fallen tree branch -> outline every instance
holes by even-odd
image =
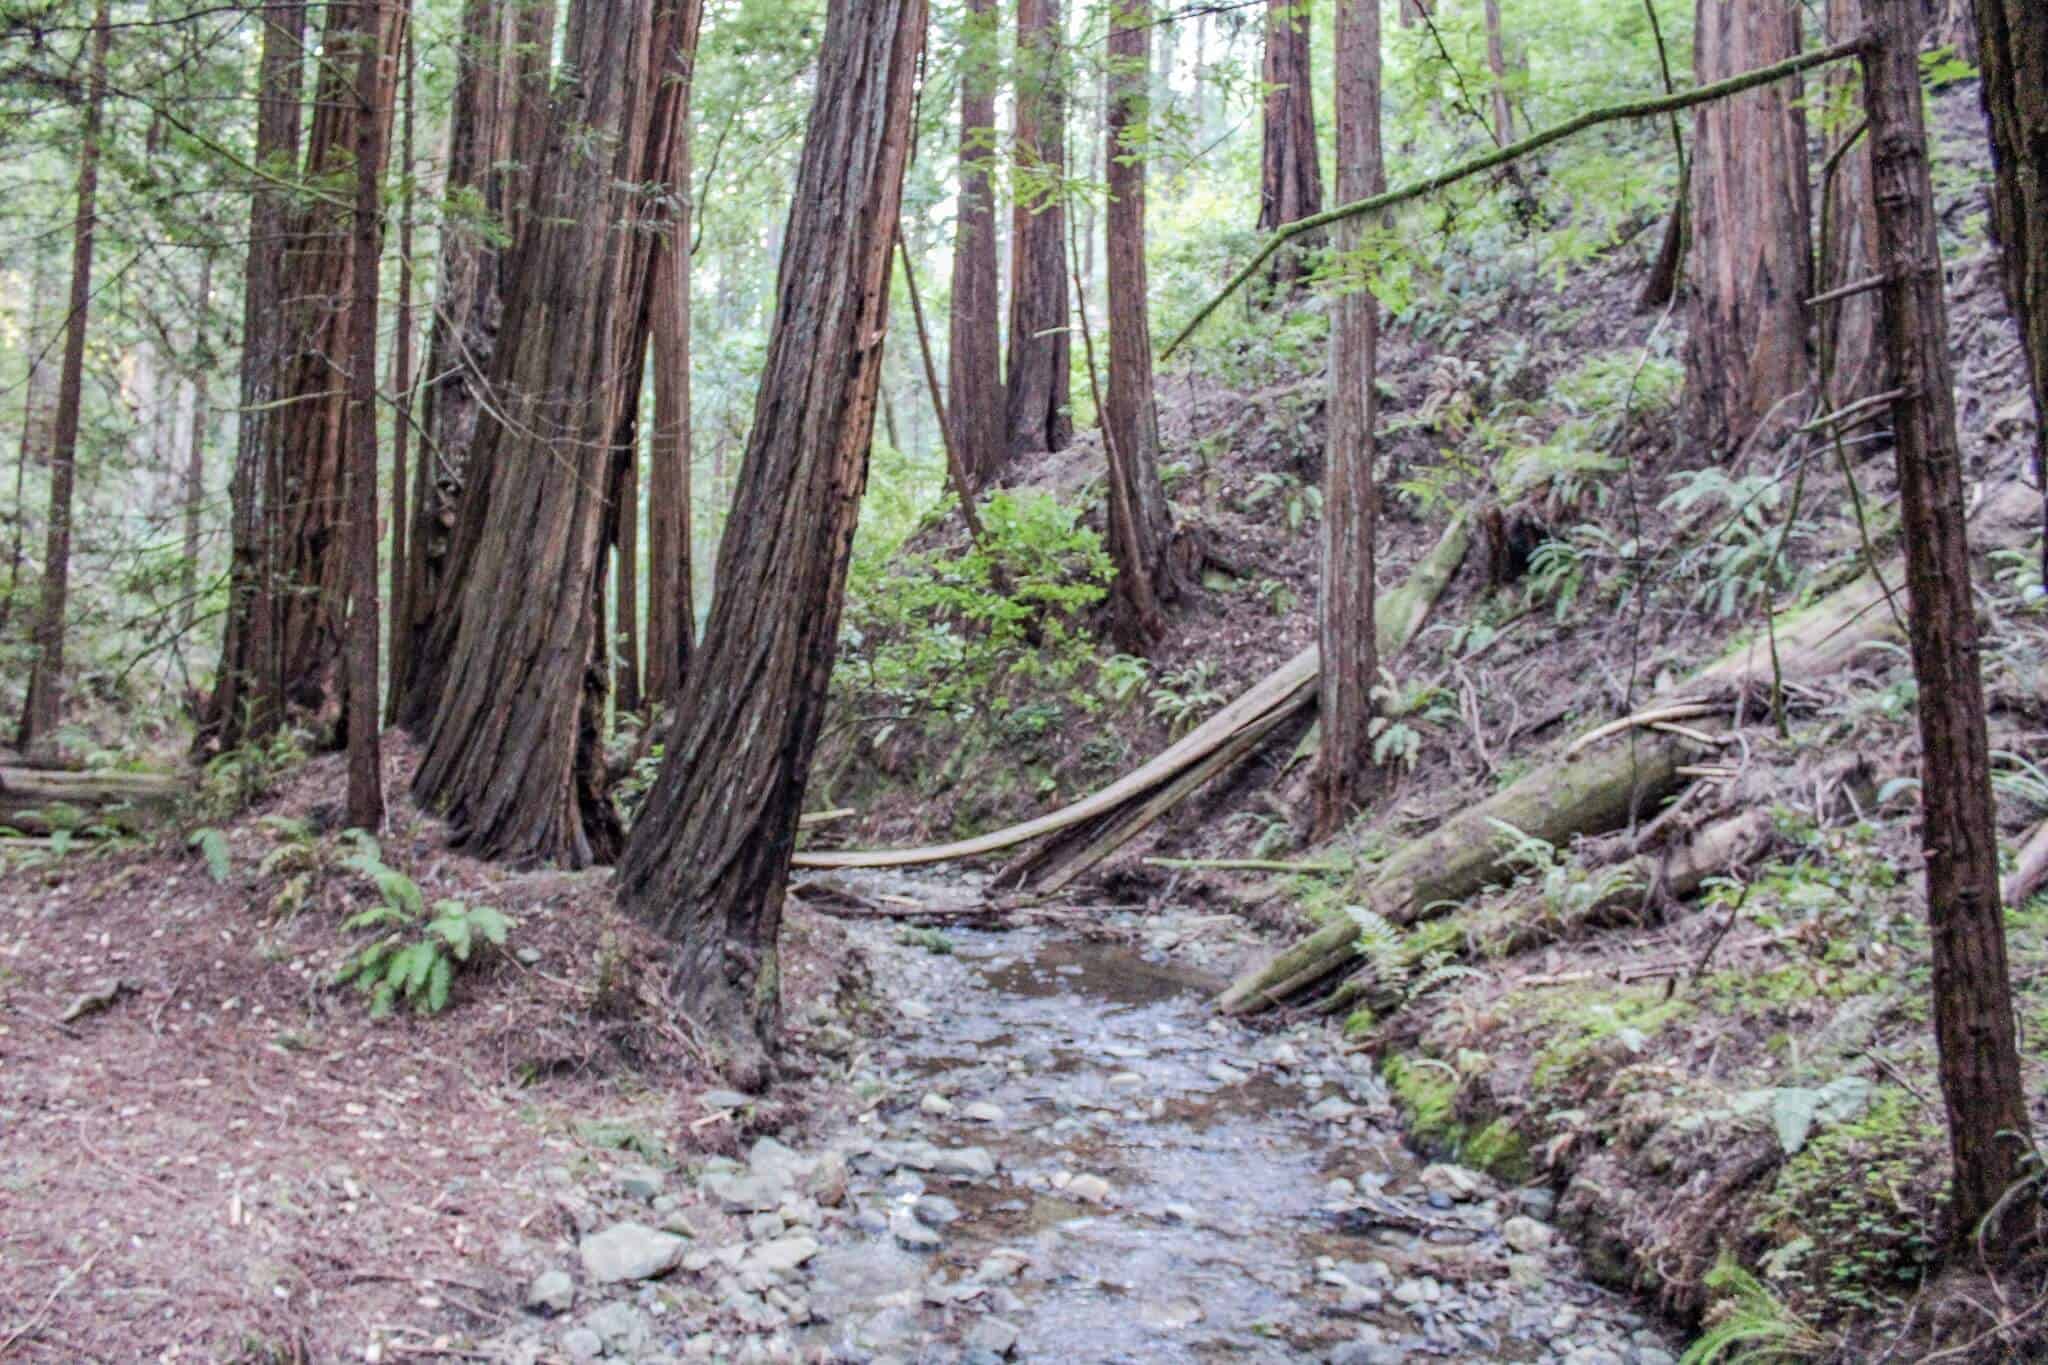
[[[1141,860],[1144,865],[1183,870],[1257,871],[1285,873],[1340,874],[1350,870],[1346,865],[1253,858],[1172,858],[1148,857]]]

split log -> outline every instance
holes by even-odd
[[[1091,849],[1114,850],[1176,802],[1245,755],[1283,721],[1313,702],[1320,665],[1318,650],[1311,645],[1146,764],[1093,795],[1054,812],[974,838],[908,849],[801,851],[794,856],[794,867],[814,870],[901,867],[978,857],[1088,825],[1060,847],[1075,851],[1061,856],[1058,866],[1086,870],[1081,858]],[[1469,520],[1460,514],[1402,587],[1384,595],[1376,607],[1383,653],[1388,657],[1415,635],[1462,560],[1469,542]]]
[[[95,812],[97,822],[135,827],[145,816],[167,812],[190,788],[185,778],[164,774],[71,771],[39,768],[0,767],[0,825],[30,835],[50,834],[61,821],[52,821],[47,814],[52,807],[68,806]]]
[[[1377,869],[1361,894],[1365,905],[1395,925],[1413,923],[1510,876],[1513,870],[1498,824],[1505,824],[1556,846],[1629,823],[1683,783],[1681,769],[1698,745],[1687,735],[1633,727],[1600,748],[1568,755],[1531,771],[1505,790],[1457,813],[1429,834],[1405,845]],[[1903,565],[1895,560],[1874,577],[1866,574],[1819,602],[1773,622],[1778,670],[1783,677],[1810,680],[1840,669],[1870,645],[1899,635],[1885,585],[1903,583]],[[1227,1013],[1244,1014],[1321,995],[1328,983],[1352,970],[1358,961],[1356,928],[1346,919],[1324,926],[1267,964],[1242,976],[1220,998]],[[1740,699],[1773,679],[1771,638],[1758,634],[1654,700],[1651,715],[1689,701]]]

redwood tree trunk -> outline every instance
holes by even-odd
[[[1890,282],[1882,292],[1882,334],[1892,385],[1906,392],[1892,407],[1906,552],[1910,643],[1918,690],[1924,846],[1933,955],[1933,1014],[1953,1160],[1953,1234],[1965,1245],[2019,1174],[2030,1128],[2019,1068],[1999,883],[1995,822],[1943,288],[1920,86],[1915,0],[1866,0],[1880,40],[1863,57],[1878,216],[1877,257]]]
[[[1330,339],[1328,420],[1323,491],[1321,587],[1316,608],[1321,665],[1318,689],[1321,740],[1314,780],[1317,837],[1328,837],[1353,814],[1372,783],[1372,692],[1378,673],[1375,609],[1376,491],[1374,480],[1376,397],[1377,300],[1367,288],[1353,286],[1334,299]],[[1384,189],[1380,120],[1380,29],[1378,0],[1338,0],[1335,23],[1336,192],[1341,202],[1365,198]],[[1356,252],[1366,231],[1364,220],[1352,216],[1336,226],[1338,253]]]
[[[381,178],[384,156],[384,114],[393,88],[384,40],[386,9],[400,8],[389,0],[354,0],[352,41],[358,50],[350,96],[355,102],[353,158],[355,194],[351,225],[351,300],[349,309],[347,523],[349,598],[347,625],[347,817],[350,827],[377,832],[384,816],[379,745],[379,641],[376,336],[379,265],[382,245]]]
[[[1110,349],[1107,399],[1103,419],[1109,469],[1109,550],[1116,567],[1112,607],[1118,638],[1129,652],[1144,653],[1165,634],[1161,605],[1179,594],[1170,552],[1174,526],[1158,473],[1159,438],[1156,415],[1145,254],[1145,142],[1147,133],[1149,5],[1146,0],[1113,0],[1108,44],[1109,72],[1106,142],[1108,192],[1106,250]]]
[[[50,505],[40,602],[34,634],[36,649],[17,744],[25,753],[53,754],[60,715],[76,458],[80,426],[83,376],[97,219],[97,191],[106,88],[107,59],[112,35],[108,0],[98,0],[90,42],[89,88],[77,166],[73,253],[68,315],[51,447]]]
[[[1488,64],[1491,77],[1491,95],[1493,119],[1492,132],[1497,145],[1505,146],[1514,140],[1513,123],[1507,88],[1507,64],[1505,58],[1499,0],[1484,0],[1483,11]]]
[[[1006,404],[1006,440],[1010,454],[1064,449],[1071,439],[1069,299],[1065,271],[1065,211],[1058,182],[1064,177],[1064,73],[1058,0],[1019,0],[1011,271]]]
[[[653,81],[651,0],[577,0],[571,7],[563,66],[538,185],[509,277],[527,282],[513,295],[491,376],[492,405],[479,422],[457,535],[456,604],[436,626],[450,631],[443,681],[413,787],[420,800],[446,813],[458,839],[480,857],[581,866],[614,856],[619,824],[604,792],[592,697],[601,702],[605,680],[596,609],[618,412],[620,305],[632,186],[638,183]]]
[[[2034,399],[2037,478],[2048,477],[2048,80],[2048,8],[2034,0],[1976,0],[1976,25],[1982,76],[1981,92],[1990,125],[1996,179],[1993,191],[1993,231],[2001,247],[2007,298],[2022,337]],[[2048,566],[2048,540],[2044,540],[2044,566]]]
[[[1305,0],[1267,0],[1263,77],[1265,83],[1259,231],[1264,234],[1322,210],[1322,185],[1313,107],[1309,7]],[[1304,273],[1303,249],[1314,245],[1319,234],[1310,234],[1276,255],[1269,276],[1275,287],[1297,287]]]
[[[183,399],[190,407],[185,429],[188,444],[184,489],[184,520],[180,602],[180,629],[189,632],[196,617],[201,514],[204,495],[204,474],[209,412],[208,380],[212,362],[212,350],[207,328],[213,269],[213,253],[209,250],[203,254],[197,294],[194,346],[186,358],[190,368]]]
[[[392,683],[398,720],[416,734],[424,734],[445,677],[464,564],[475,543],[458,544],[462,502],[487,386],[505,324],[514,252],[499,241],[519,242],[526,227],[545,134],[555,18],[555,0],[465,0],[447,155],[448,198],[452,205],[481,200],[483,221],[457,212],[443,228],[437,302],[430,328],[420,414],[425,437],[414,472],[404,617],[392,626],[409,636]]]
[[[1004,452],[1004,422],[999,333],[994,196],[989,166],[995,147],[996,0],[970,0],[962,54],[959,206],[956,219],[950,321],[948,406],[961,464],[970,486],[978,489],[999,471]]]
[[[282,392],[286,339],[283,323],[285,238],[288,197],[269,181],[257,179],[251,195],[250,236],[244,268],[244,307],[236,457],[230,485],[231,535],[229,598],[221,658],[213,692],[202,710],[194,751],[225,750],[271,734],[282,718],[282,680],[276,640],[276,518],[280,499],[271,432],[283,414],[275,404]],[[267,166],[296,167],[299,154],[303,49],[306,16],[304,0],[272,0],[263,7],[258,82],[257,159]]]
[[[888,297],[889,263],[910,139],[914,79],[926,21],[925,0],[832,0],[778,282],[778,305],[733,513],[721,546],[714,599],[702,649],[685,684],[665,763],[636,823],[618,876],[621,908],[653,923],[678,946],[672,990],[701,1036],[718,1041],[735,1082],[759,1086],[768,1080],[781,1008],[777,944],[781,907],[801,805],[835,653],[840,608],[873,428]]]
[[[1871,188],[1870,141],[1865,135],[1850,145],[1847,139],[1859,129],[1853,122],[1830,130],[1824,143],[1833,173],[1822,180],[1820,255],[1815,293],[1822,293],[1871,277],[1876,271],[1876,207]],[[1827,406],[1836,407],[1880,391],[1884,363],[1877,334],[1879,299],[1867,291],[1820,305],[1817,316],[1818,376],[1825,381]],[[1827,31],[1830,42],[1847,41],[1861,31],[1866,21],[1864,0],[1827,0]],[[1843,107],[1856,78],[1853,66],[1831,66],[1825,79],[1827,108]]]
[[[405,0],[408,17],[403,39],[400,167],[401,194],[394,352],[390,380],[396,409],[393,430],[389,629],[388,636],[390,689],[386,701],[386,721],[395,721],[399,698],[397,680],[407,671],[412,636],[403,626],[410,616],[408,602],[411,523],[407,500],[409,472],[408,452],[413,422],[413,270],[416,72],[415,39],[410,0]]]
[[[1801,82],[1793,78],[1698,107],[1690,179],[1693,262],[1685,274],[1691,321],[1686,346],[1687,404],[1693,437],[1725,453],[1740,448],[1766,419],[1792,426],[1807,416],[1787,400],[1810,383],[1805,300],[1811,294],[1809,198]],[[1702,84],[1794,56],[1799,48],[1799,10],[1795,0],[1698,0],[1694,74]]]

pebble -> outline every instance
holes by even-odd
[[[930,1169],[939,1174],[977,1178],[986,1178],[996,1174],[997,1164],[994,1158],[986,1149],[979,1147],[965,1147],[950,1149],[938,1149],[934,1152]]]
[[[1006,1358],[1015,1351],[1020,1335],[1018,1327],[1000,1318],[989,1316],[981,1319],[968,1334],[966,1345],[970,1350],[986,1352],[998,1358]]]
[[[944,1242],[938,1233],[909,1215],[898,1214],[889,1219],[889,1232],[898,1245],[909,1251],[920,1252],[936,1251]]]
[[[985,1101],[976,1101],[963,1106],[960,1112],[962,1117],[968,1121],[993,1124],[1002,1122],[1006,1112],[998,1105]]]
[[[1553,1237],[1553,1231],[1549,1226],[1525,1215],[1518,1215],[1508,1219],[1501,1227],[1501,1237],[1513,1251],[1524,1253],[1536,1253],[1549,1248]]]
[[[952,1103],[942,1096],[935,1093],[926,1093],[920,1101],[919,1108],[922,1113],[935,1117],[950,1114],[953,1109]]]
[[[710,1089],[699,1094],[699,1102],[706,1110],[734,1110],[748,1107],[754,1103],[753,1098],[743,1093],[727,1089]]]
[[[620,1191],[627,1196],[645,1202],[651,1202],[663,1193],[666,1180],[665,1173],[652,1165],[641,1164],[621,1168],[615,1174],[615,1182]]]
[[[1339,1122],[1349,1119],[1358,1112],[1359,1107],[1335,1095],[1330,1095],[1319,1101],[1306,1112],[1309,1119],[1317,1121]]]
[[[819,1243],[808,1236],[797,1235],[779,1238],[756,1245],[747,1254],[743,1264],[746,1268],[786,1274],[795,1270],[813,1257],[819,1249]]]
[[[575,1295],[574,1281],[567,1272],[557,1269],[542,1273],[530,1283],[526,1292],[525,1302],[528,1307],[555,1315],[567,1312],[573,1306]]]
[[[1104,1205],[1109,1202],[1114,1190],[1107,1180],[1097,1175],[1084,1174],[1075,1177],[1067,1184],[1065,1192],[1077,1199],[1097,1205]]]
[[[566,1330],[561,1339],[561,1346],[572,1360],[595,1360],[604,1353],[604,1341],[595,1331],[580,1326]]]
[[[1246,1073],[1221,1060],[1210,1064],[1205,1073],[1209,1079],[1221,1085],[1233,1085],[1242,1083],[1246,1078]]]
[[[961,1218],[961,1210],[952,1201],[938,1195],[924,1195],[916,1200],[912,1208],[912,1213],[916,1220],[931,1228],[942,1228]]]
[[[635,1223],[628,1222],[613,1225],[602,1232],[583,1238],[578,1247],[586,1276],[600,1284],[647,1279],[663,1274],[677,1264],[687,1243],[683,1238]]]

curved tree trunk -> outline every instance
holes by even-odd
[[[1687,404],[1694,438],[1726,454],[1741,448],[1767,419],[1788,429],[1806,416],[1784,400],[1805,390],[1810,381],[1805,299],[1811,294],[1809,196],[1800,81],[1792,78],[1698,107],[1690,179],[1693,262],[1685,274],[1691,321],[1686,344]],[[1695,78],[1703,84],[1791,57],[1799,51],[1799,9],[1794,0],[1698,0],[1695,42]]]
[[[978,490],[999,471],[1005,451],[1003,393],[1000,362],[995,206],[990,164],[995,148],[996,0],[971,0],[962,59],[959,210],[956,217],[949,339],[949,408],[960,461],[970,487]]]
[[[1941,266],[1923,112],[1914,0],[1867,0],[1879,39],[1863,58],[1878,214],[1878,259],[1890,283],[1882,291],[1882,335],[1893,385],[1904,391],[1893,412],[1921,752],[1922,827],[1933,960],[1933,1015],[1954,1168],[1952,1216],[1955,1245],[1965,1248],[2020,1174],[2022,1157],[2033,1149],[2018,1059],[2000,887],[1988,744]],[[2022,1224],[2015,1209],[1986,1234],[1994,1246]]]
[[[530,282],[512,296],[489,386],[494,401],[479,424],[457,537],[458,605],[442,624],[452,629],[443,683],[413,787],[421,801],[446,813],[459,839],[480,857],[581,866],[615,855],[621,830],[604,792],[595,720],[606,682],[596,629],[622,370],[618,353],[630,187],[638,182],[653,85],[651,0],[579,0],[571,7],[563,70],[533,206],[513,263],[512,277]]]
[[[765,1085],[781,1011],[776,936],[801,805],[834,658],[844,586],[872,434],[888,299],[889,264],[909,147],[914,79],[926,21],[925,0],[832,0],[778,282],[778,306],[733,514],[722,542],[710,622],[684,688],[664,765],[633,829],[618,879],[621,908],[658,926],[677,946],[672,990],[701,1033],[724,1049],[735,1082]]]
[[[1309,6],[1305,0],[1267,0],[1263,74],[1265,84],[1259,230],[1264,234],[1322,210],[1322,185],[1313,107]],[[1319,233],[1307,235],[1276,256],[1268,276],[1275,287],[1296,288],[1304,273],[1303,251],[1320,241]]]
[[[1321,838],[1337,830],[1361,803],[1372,782],[1371,692],[1378,674],[1375,610],[1376,489],[1374,482],[1376,395],[1377,300],[1367,288],[1354,286],[1334,299],[1330,340],[1328,418],[1323,492],[1321,585],[1317,606],[1317,631],[1322,665],[1318,689],[1321,740],[1314,777],[1316,830]],[[1339,0],[1335,21],[1335,106],[1338,197],[1347,203],[1384,189],[1380,123],[1380,20],[1377,0]],[[1338,253],[1356,252],[1365,232],[1364,220],[1352,216],[1336,226]]]
[[[1149,3],[1145,0],[1114,0],[1108,41],[1109,77],[1106,134],[1108,192],[1106,254],[1110,348],[1107,398],[1103,421],[1109,468],[1109,551],[1116,567],[1112,607],[1117,637],[1129,652],[1146,653],[1166,632],[1160,605],[1176,598],[1180,590],[1170,552],[1174,526],[1158,472],[1159,452],[1145,255],[1145,144],[1147,132]]]
[[[91,36],[89,86],[77,167],[73,248],[68,315],[50,453],[50,503],[40,600],[34,633],[36,652],[16,742],[25,753],[44,755],[53,751],[60,719],[76,457],[80,429],[84,359],[96,233],[98,180],[107,78],[107,61],[112,35],[108,0],[98,0]]]
[[[1017,76],[1008,358],[1006,376],[1006,441],[1010,454],[1064,449],[1071,440],[1069,303],[1065,267],[1065,210],[1058,182],[1064,177],[1065,95],[1059,0],[1019,0]]]
[[[451,203],[482,202],[482,221],[456,212],[443,227],[437,300],[429,335],[420,413],[424,438],[416,465],[407,549],[405,615],[392,628],[408,636],[392,681],[398,721],[423,736],[444,681],[464,565],[475,546],[458,544],[462,498],[506,311],[514,251],[498,241],[519,242],[526,225],[545,131],[555,18],[555,0],[465,0],[447,157],[448,196]]]
[[[2022,338],[2034,398],[2037,481],[2048,477],[2048,85],[2041,76],[2048,67],[2048,8],[2034,0],[1976,0],[1977,44],[1982,63],[1981,93],[1990,125],[1996,178],[1993,193],[1993,232],[2001,247],[2007,299]],[[2048,540],[2044,540],[2044,565],[2048,565]]]

